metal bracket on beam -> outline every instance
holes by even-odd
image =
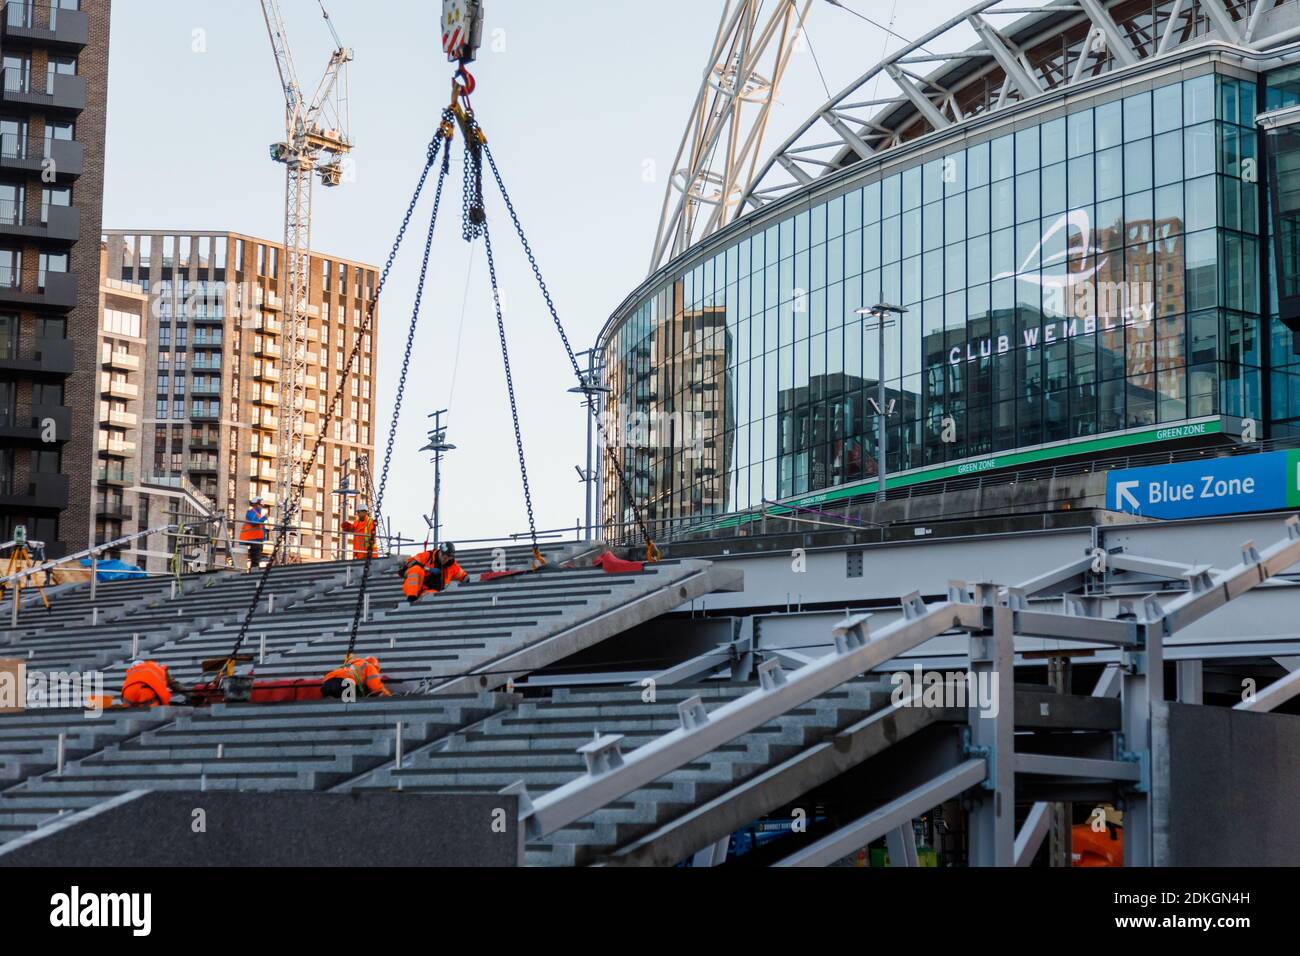
[[[699,695],[695,695],[678,704],[678,713],[681,726],[683,730],[689,731],[708,722],[708,713]]]
[[[981,788],[987,790],[996,790],[995,766],[996,754],[993,747],[972,744],[971,727],[967,726],[962,729],[962,752],[964,756],[983,759],[986,763],[987,774],[980,784]]]
[[[969,603],[971,600],[971,593],[966,582],[959,579],[950,579],[948,583],[947,590],[948,600],[953,603]]]
[[[1182,577],[1188,581],[1189,588],[1193,594],[1199,594],[1210,590],[1213,585],[1211,573],[1212,569],[1207,565],[1197,565],[1190,568]]]
[[[1261,563],[1262,558],[1253,540],[1248,540],[1241,545],[1242,557],[1242,563],[1246,565],[1255,565]]]
[[[1025,611],[1029,609],[1029,604],[1027,596],[1023,587],[1013,586],[1006,587],[1006,606],[1015,611]]]
[[[787,678],[778,658],[772,657],[760,664],[757,669],[761,690],[772,691],[786,684]]]
[[[868,638],[868,620],[871,614],[861,614],[846,619],[834,628],[833,637],[837,654],[844,654],[861,647],[865,644]]]
[[[1063,613],[1067,616],[1089,618],[1100,618],[1101,614],[1100,604],[1096,596],[1067,594],[1063,596]]]
[[[609,735],[597,735],[594,740],[579,748],[577,752],[583,755],[589,777],[597,777],[623,765],[623,757],[621,751],[621,742],[625,737],[619,734]]]
[[[919,592],[914,591],[903,596],[901,600],[903,615],[906,620],[916,620],[925,615],[927,608]],[[952,590],[950,583],[949,593],[951,596]]]

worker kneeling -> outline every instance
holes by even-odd
[[[357,696],[391,696],[391,692],[384,686],[379,663],[375,656],[363,658],[352,658],[341,666],[325,675],[322,684],[322,697],[355,701]]]
[[[187,702],[183,695],[186,688],[169,675],[167,667],[153,660],[135,660],[125,674],[121,697],[123,703],[129,706],[165,706]]]
[[[408,603],[413,603],[426,593],[443,591],[450,584],[468,581],[469,575],[457,561],[454,544],[447,544],[438,549],[422,552],[407,560],[401,567],[401,573],[404,579],[403,590]]]

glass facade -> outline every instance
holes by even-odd
[[[1259,214],[1255,82],[1207,74],[1087,108],[939,155],[887,175],[868,169],[839,196],[794,207],[786,218],[741,238],[651,292],[611,324],[602,343],[607,388],[606,433],[618,450],[624,481],[605,475],[605,521],[629,521],[625,486],[658,528],[871,478],[877,473],[876,394],[884,370],[888,473],[923,469],[1009,450],[1219,415],[1263,417]],[[881,301],[907,309],[882,334],[857,311]]]

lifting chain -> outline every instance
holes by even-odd
[[[385,452],[374,504],[377,513],[382,507],[390,467],[398,423],[400,418],[414,343],[420,317],[423,293],[425,288],[443,189],[448,176],[451,155],[449,124],[451,109],[444,112],[438,136],[447,138],[447,147],[443,153],[412,311]],[[352,659],[361,621],[375,549],[371,548],[366,551],[350,632],[348,647],[344,659],[345,664]]]
[[[463,236],[467,242],[481,235],[484,242],[513,427],[533,553],[533,569],[546,564],[538,544],[533,505],[520,424],[495,262],[483,199],[482,170],[482,158],[486,142],[471,112],[464,116],[462,123],[466,136],[465,175]]]
[[[329,427],[343,400],[345,388],[358,359],[364,336],[372,330],[374,316],[378,302],[421,196],[444,141],[449,140],[452,127],[445,111],[442,123],[427,147],[425,162],[413,193],[365,314],[362,327],[357,333],[319,433],[314,442],[309,461],[293,493],[293,499],[285,514],[295,513],[304,494],[307,477],[313,472]],[[275,563],[277,554],[282,553],[290,522],[286,516],[277,529],[277,540],[261,572],[251,601],[243,619],[230,656],[234,658],[244,641],[267,585],[271,568]]]

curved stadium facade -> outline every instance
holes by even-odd
[[[999,31],[988,28],[996,4],[983,2],[877,67],[816,114],[781,150],[746,200],[753,210],[662,268],[629,296],[601,332],[597,347],[608,392],[604,416],[624,476],[604,475],[602,502],[606,533],[616,538],[632,517],[623,488],[634,494],[658,535],[738,523],[773,502],[806,507],[875,493],[878,470],[876,398],[883,365],[887,487],[891,491],[978,473],[992,480],[1015,469],[1126,453],[1212,447],[1294,435],[1300,422],[1300,359],[1287,304],[1293,252],[1286,200],[1291,155],[1255,118],[1300,104],[1295,1],[1130,3],[1050,6]],[[982,43],[921,79],[908,66],[909,54],[960,24],[973,26]],[[851,96],[882,70],[903,90],[854,130],[846,122]],[[1268,244],[1270,158],[1282,178],[1282,249]],[[820,121],[840,132],[824,160],[799,140]],[[883,334],[861,310],[881,301],[907,309]]]

